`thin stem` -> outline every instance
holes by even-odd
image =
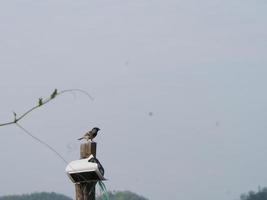
[[[0,124],[0,126],[2,126],[11,125],[16,123],[14,120],[13,122],[9,122]]]
[[[58,93],[61,94],[68,92],[80,92],[84,94],[89,97],[93,102],[94,98],[95,97],[92,97],[89,93],[84,90],[78,89],[66,89],[68,90],[63,90],[60,92]]]
[[[68,164],[68,163],[61,154],[57,152],[54,148],[47,143],[42,140],[38,138],[32,134],[18,123],[15,124],[23,131],[35,140],[45,146],[57,155],[64,163]]]

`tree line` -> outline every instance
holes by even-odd
[[[36,193],[20,195],[12,195],[4,196],[0,197],[0,200],[73,200],[73,199],[64,195],[55,193],[54,192],[50,193],[44,192],[40,192],[42,193]],[[124,191],[122,192],[109,192],[109,199],[112,200],[148,200],[146,198],[129,191]],[[96,200],[100,200],[102,199],[101,197],[97,197]]]
[[[240,197],[241,200],[267,200],[267,188],[265,187],[263,188],[259,188],[258,192],[252,191],[249,192],[245,194],[242,194]]]

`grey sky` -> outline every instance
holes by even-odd
[[[110,190],[122,190],[127,189],[145,195],[152,200],[169,199],[181,199],[190,200],[197,199],[214,200],[237,199],[241,193],[267,185],[266,135],[267,103],[266,87],[267,15],[267,3],[262,0],[253,1],[243,0],[230,1],[206,0],[201,1],[191,0],[184,1],[172,0],[135,0],[92,1],[50,0],[44,1],[28,0],[0,1],[0,74],[1,104],[0,121],[4,122],[12,118],[12,110],[21,113],[36,103],[38,98],[48,96],[56,86],[58,89],[79,88],[86,90],[95,97],[95,101],[91,101],[81,94],[61,96],[52,103],[35,112],[21,123],[33,133],[52,145],[70,161],[79,158],[79,144],[76,139],[91,127],[98,126],[102,129],[97,139],[98,145],[98,157],[106,168],[107,186]],[[9,126],[1,128],[0,164],[1,184],[0,194],[23,193],[43,190],[60,192],[74,197],[74,188],[64,172],[65,164],[48,150],[34,141],[17,128]]]

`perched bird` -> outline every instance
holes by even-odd
[[[87,134],[86,132],[84,136],[78,139],[79,140],[85,139],[85,140],[89,141],[89,140],[93,141],[93,137],[94,139],[96,137],[98,132],[100,129],[98,127],[94,127],[91,131],[88,131]]]

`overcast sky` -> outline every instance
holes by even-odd
[[[22,121],[21,125],[54,147],[69,161],[79,159],[79,137],[86,131],[97,125],[102,129],[96,140],[98,144],[97,155],[106,170],[107,186],[108,190],[131,190],[154,200],[166,199],[203,200],[237,200],[240,194],[267,184],[267,145],[267,103],[266,85],[267,63],[267,2],[262,0],[201,0],[132,0],[9,0],[0,2],[0,87],[1,91],[0,122],[5,122],[12,119],[12,110],[20,114],[37,103],[38,97],[48,97],[55,88],[62,89],[79,88],[87,91],[96,99],[92,101],[80,93],[63,95],[33,113]],[[55,191],[74,197],[74,187],[64,172],[66,164],[46,148],[35,141],[15,126],[0,127],[0,174],[1,180],[0,195],[27,193],[37,191]]]

